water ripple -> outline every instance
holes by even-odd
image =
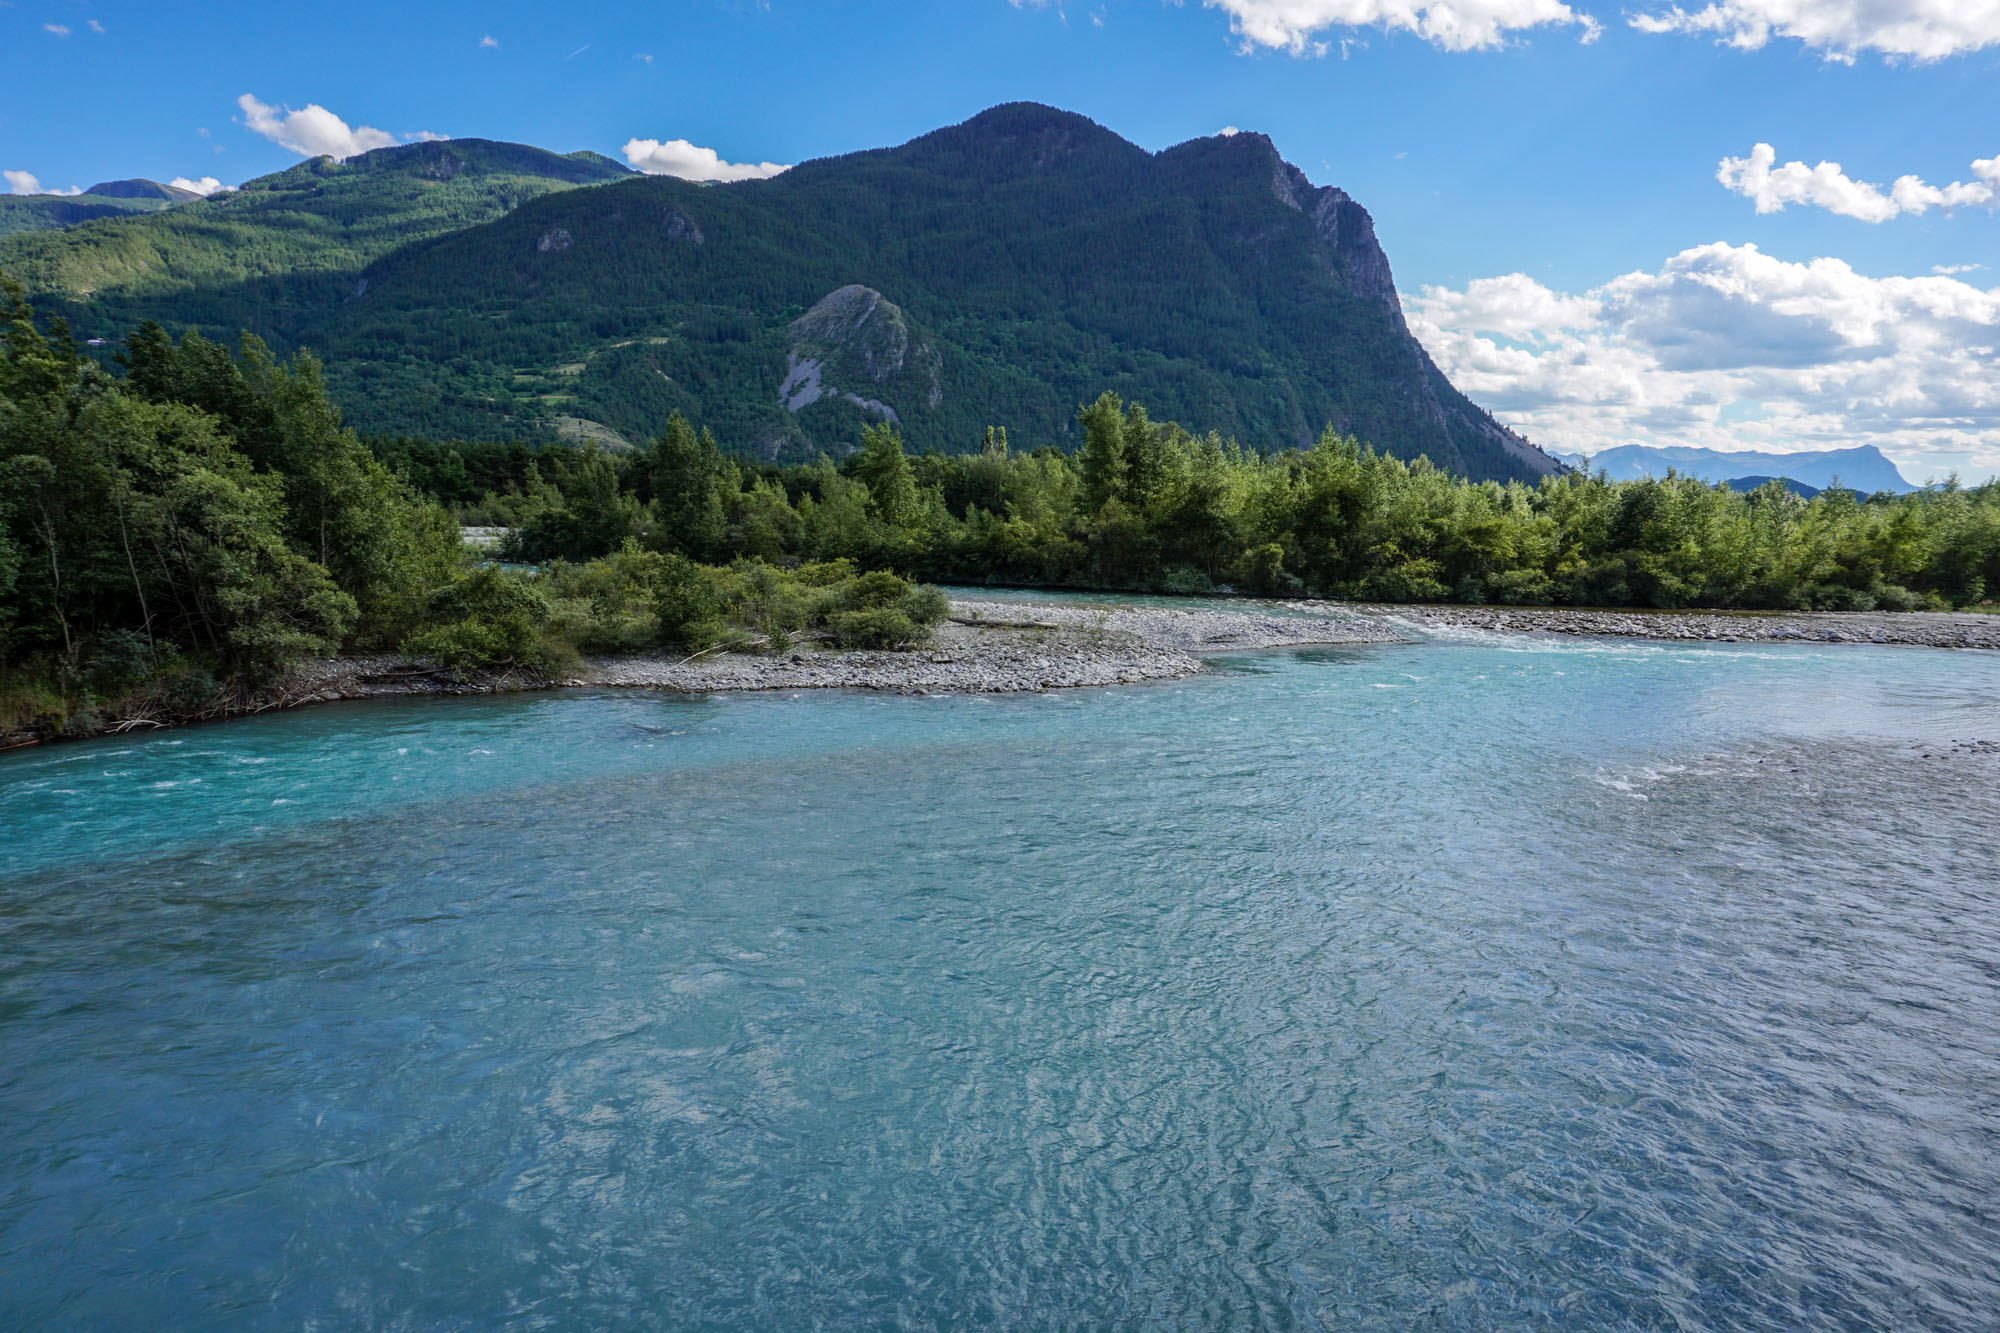
[[[2000,1300],[2000,760],[1952,742],[2000,735],[2000,669],[1963,655],[1829,650],[1530,651],[1472,642],[1267,654],[1216,677],[1118,691],[1019,699],[537,697],[342,707],[0,762],[0,1124],[0,1322],[10,1326],[1025,1326],[1040,1327],[1980,1329]]]

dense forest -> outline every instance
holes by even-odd
[[[366,649],[401,653],[450,671],[503,670],[546,678],[587,652],[744,646],[777,651],[799,632],[843,645],[897,649],[922,641],[945,612],[941,595],[841,560],[787,568],[701,569],[679,552],[627,543],[606,559],[521,573],[467,560],[456,516],[380,462],[330,406],[319,363],[304,353],[282,364],[250,336],[234,351],[190,333],[177,343],[151,324],[126,340],[115,377],[84,356],[58,319],[43,333],[17,287],[6,287],[0,315],[0,738],[62,735],[215,716],[258,706],[287,669],[305,658]]]
[[[1012,449],[1005,430],[986,429],[975,453],[908,452],[894,428],[870,424],[842,462],[747,463],[680,415],[638,452],[358,436],[329,402],[320,365],[307,353],[282,362],[247,335],[237,349],[144,324],[124,342],[115,374],[83,355],[59,319],[42,330],[18,289],[8,288],[0,344],[0,735],[49,734],[225,713],[247,706],[301,658],[357,650],[395,651],[444,669],[557,673],[582,653],[723,647],[782,652],[801,634],[844,646],[903,647],[923,641],[947,608],[921,581],[1423,601],[1659,607],[1913,609],[1980,604],[2000,582],[2000,483],[1861,497],[1838,487],[1808,501],[1775,482],[1746,494],[1680,477],[1620,483],[1576,472],[1527,483],[1475,482],[1383,454],[1329,430],[1312,447],[1262,450],[1158,421],[1109,392],[1077,410],[1078,449]],[[461,524],[505,527],[500,564],[463,548]]]

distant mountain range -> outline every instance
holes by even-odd
[[[1306,444],[1329,424],[1386,450],[1482,478],[1539,478],[1560,466],[1457,392],[1410,334],[1368,212],[1339,189],[1314,186],[1260,134],[1207,137],[1152,154],[1078,115],[1013,103],[899,147],[806,163],[772,179],[713,186],[639,175],[603,157],[469,139],[386,148],[340,163],[318,158],[207,201],[0,240],[0,267],[89,337],[118,338],[143,317],[228,338],[247,326],[283,351],[308,344],[327,358],[334,395],[361,428],[445,436],[642,440],[677,409],[713,426],[729,445],[772,459],[846,448],[866,421],[896,420],[915,447],[975,448],[984,425],[1006,425],[1020,443],[1073,443],[1075,406],[1110,388],[1166,419],[1270,449]]]
[[[1713,483],[1727,482],[1742,489],[1740,482],[1759,482],[1774,478],[1801,483],[1815,493],[1837,483],[1867,495],[1881,490],[1899,494],[1918,489],[1902,476],[1894,464],[1874,446],[1858,446],[1840,450],[1790,453],[1730,452],[1691,447],[1662,447],[1631,445],[1610,448],[1586,458],[1591,471],[1603,471],[1616,481],[1663,476],[1670,470]],[[1585,466],[1586,455],[1564,453],[1561,460],[1572,466]]]

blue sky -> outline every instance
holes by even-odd
[[[1549,0],[1112,0],[1099,3],[684,0],[680,3],[273,6],[18,1],[0,7],[0,167],[57,190],[120,176],[250,179],[300,157],[254,129],[241,97],[283,112],[318,105],[348,127],[507,139],[621,155],[632,139],[687,140],[733,163],[781,163],[899,142],[1004,100],[1033,99],[1080,111],[1149,149],[1234,126],[1265,131],[1314,181],[1343,186],[1373,212],[1419,335],[1467,392],[1555,448],[1600,448],[1623,441],[1801,449],[1877,442],[1915,479],[1951,468],[1982,477],[2000,470],[2000,217],[1974,164],[2000,156],[2000,15],[1945,16],[1916,0],[1728,0],[1694,11]],[[1734,191],[1716,179],[1724,159],[1742,159]]]

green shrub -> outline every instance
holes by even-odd
[[[878,570],[856,576],[838,588],[838,603],[843,610],[870,610],[885,609],[896,605],[910,592],[911,586],[906,580],[890,571]]]
[[[723,615],[723,604],[710,573],[679,554],[665,556],[658,592],[654,600],[658,639],[661,643],[693,652],[707,648],[719,640],[727,627]]]
[[[929,637],[930,630],[915,623],[901,610],[895,607],[872,608],[836,612],[830,617],[829,627],[836,643],[845,648],[900,649],[909,647]]]
[[[427,627],[406,638],[402,649],[412,656],[429,659],[458,672],[484,668],[515,667],[539,671],[551,670],[565,654],[543,635],[552,611],[546,593],[525,578],[484,566],[434,593],[426,606]]]
[[[155,642],[140,630],[112,629],[99,634],[94,642],[84,678],[89,690],[101,697],[113,697],[142,685],[157,675],[163,664]]]
[[[554,563],[545,573],[553,598],[550,631],[582,651],[596,653],[635,653],[654,647],[660,642],[657,602],[667,575],[668,557],[642,548],[629,538],[611,555],[583,564]]]
[[[1202,571],[1186,565],[1175,565],[1164,570],[1159,578],[1158,591],[1172,595],[1202,595],[1213,594],[1214,582]]]

